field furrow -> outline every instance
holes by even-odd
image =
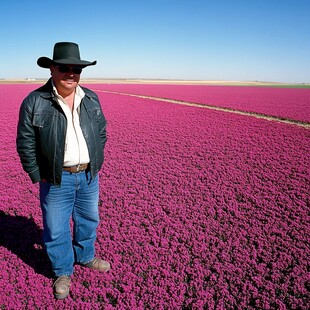
[[[291,88],[269,87],[245,86],[227,86],[193,85],[174,85],[152,84],[98,84],[91,86],[95,89],[113,91],[155,97],[175,100],[232,109],[247,112],[252,112],[292,120],[306,122],[310,123],[310,88]]]

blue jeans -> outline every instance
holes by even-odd
[[[94,245],[96,237],[96,230],[99,223],[98,205],[99,193],[99,181],[97,176],[92,180],[89,172],[84,171],[77,173],[71,173],[63,170],[61,186],[55,186],[47,182],[40,182],[40,200],[43,218],[43,238],[44,246],[50,259],[55,276],[68,275],[72,275],[74,263],[84,264],[94,259],[95,251]],[[71,217],[73,222],[72,235],[70,225]]]

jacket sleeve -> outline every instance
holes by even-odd
[[[32,124],[32,111],[30,101],[28,96],[23,102],[20,109],[19,115],[19,119],[17,129],[16,145],[17,149],[24,171],[28,174],[31,179],[33,183],[40,181],[40,176],[39,167],[37,162],[36,149],[36,134],[35,129]]]
[[[107,122],[102,110],[101,104],[97,95],[93,91],[92,93],[96,101],[96,104],[99,109],[97,107],[97,115],[96,117],[98,121],[98,126],[99,130],[100,140],[102,144],[103,149],[104,149],[107,139],[107,133],[106,129],[107,125]]]
[[[100,136],[103,147],[103,149],[104,149],[107,139],[107,131],[106,133],[107,122],[103,113],[101,109],[101,115],[99,123]]]

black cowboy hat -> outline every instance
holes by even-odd
[[[53,58],[54,59],[51,59],[47,57],[40,57],[37,61],[37,63],[40,67],[45,68],[50,68],[51,65],[56,64],[66,64],[82,66],[84,67],[94,65],[98,62],[97,61],[89,62],[90,61],[81,60],[80,57],[79,47],[78,44],[70,42],[59,42],[54,45]]]

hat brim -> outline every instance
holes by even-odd
[[[72,59],[68,58],[64,59],[57,59],[57,61],[53,61],[53,60],[47,57],[40,57],[37,61],[38,66],[42,67],[43,68],[50,68],[51,65],[59,64],[63,64],[65,65],[67,64],[81,66],[85,67],[94,65],[98,62],[96,61],[90,62],[88,61],[76,59],[77,58]]]

